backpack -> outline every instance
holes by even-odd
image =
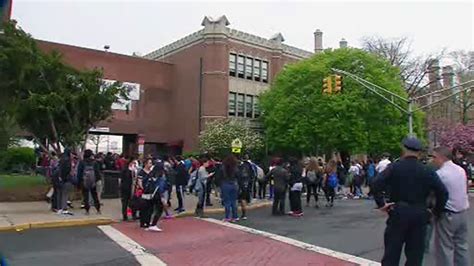
[[[88,189],[92,188],[96,186],[96,182],[95,167],[94,163],[85,163],[83,173],[83,182],[84,188]]]
[[[338,184],[338,181],[337,174],[333,173],[329,175],[327,183],[330,188],[336,188]]]
[[[306,175],[309,182],[310,183],[315,184],[313,183],[317,183],[318,177],[317,173],[315,172],[317,171],[307,171],[307,174]]]
[[[257,169],[257,177],[258,181],[259,181],[263,182],[265,179],[265,175],[264,171],[261,167],[257,166],[256,165]]]
[[[254,174],[252,167],[249,162],[244,162],[239,166],[240,178],[240,185],[247,188],[253,178]]]

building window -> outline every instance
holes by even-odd
[[[266,83],[268,82],[268,62],[264,61],[262,63],[262,81]]]
[[[251,95],[246,95],[245,108],[246,108],[245,111],[246,115],[244,116],[247,118],[252,118],[253,116],[253,96]]]
[[[260,116],[259,101],[258,96],[255,96],[253,99],[253,104],[254,118],[259,118]]]
[[[230,76],[234,76],[235,78],[236,74],[236,58],[237,58],[236,54],[232,54],[232,52],[229,57],[229,74]]]
[[[244,78],[244,56],[239,55],[238,58],[237,65],[237,69],[238,77],[240,78]]]
[[[246,60],[246,65],[245,69],[246,77],[247,79],[252,80],[253,66],[253,58],[251,58],[247,57]]]
[[[240,117],[244,117],[244,96],[246,95],[242,94],[238,94],[237,97],[237,116]]]
[[[261,73],[260,74],[261,68],[261,61],[257,59],[255,59],[254,64],[254,74],[253,72],[254,80],[256,81],[260,81]]]
[[[229,93],[228,106],[228,115],[231,116],[235,116],[236,114],[236,93],[231,92]]]

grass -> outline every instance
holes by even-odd
[[[38,175],[34,176],[30,175],[22,175],[4,174],[0,174],[0,190],[4,189],[27,188],[37,187],[46,185],[45,178],[44,176]]]

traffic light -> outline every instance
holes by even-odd
[[[330,94],[332,93],[332,81],[331,76],[328,77],[323,79],[323,93]]]
[[[343,83],[343,79],[342,76],[338,75],[335,75],[335,86],[334,91],[335,93],[342,92]]]

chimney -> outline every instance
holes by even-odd
[[[348,42],[343,38],[342,38],[339,43],[339,47],[342,48],[347,48],[348,44]]]
[[[315,53],[319,53],[323,51],[323,40],[322,38],[323,32],[318,29],[314,32],[314,44],[315,46],[314,51]]]
[[[454,84],[453,79],[454,74],[453,72],[453,68],[450,66],[444,66],[442,69],[443,88],[449,88],[453,87]]]
[[[429,89],[431,92],[435,91],[439,89],[439,68],[440,70],[439,64],[439,60],[437,59],[432,59],[429,64],[428,71]]]

